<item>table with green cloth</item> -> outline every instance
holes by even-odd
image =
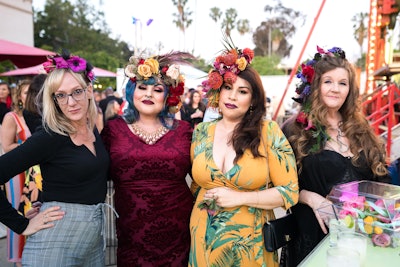
[[[384,248],[373,246],[373,245],[370,239],[368,239],[367,251],[366,256],[366,263],[365,267],[395,267],[400,266],[400,247],[394,248]],[[326,259],[326,254],[329,247],[329,233],[314,249],[297,267],[323,267],[327,266]]]

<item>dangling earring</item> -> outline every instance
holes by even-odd
[[[23,108],[23,104],[21,100],[19,100],[18,103],[18,107],[21,111]]]
[[[249,110],[249,114],[252,115],[253,111],[253,107],[251,103]]]

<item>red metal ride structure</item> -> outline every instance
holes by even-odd
[[[393,62],[393,53],[390,42],[388,40],[389,33],[394,29],[399,11],[400,4],[400,0],[370,0],[370,8],[368,30],[368,50],[366,56],[366,78],[365,92],[362,99],[363,110],[367,119],[377,134],[379,134],[385,139],[387,155],[390,156],[390,162],[400,157],[400,137],[396,136],[398,131],[400,135],[400,128],[399,123],[400,113],[397,109],[400,105],[400,90],[394,81],[392,81],[392,76],[400,73],[400,62]]]

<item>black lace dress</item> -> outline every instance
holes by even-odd
[[[322,152],[308,156],[303,159],[303,170],[299,177],[299,186],[300,190],[304,189],[310,191],[320,194],[322,196],[327,196],[334,185],[359,180],[374,180],[382,182],[389,182],[388,177],[383,177],[378,179],[374,176],[366,162],[364,157],[360,157],[357,167],[353,165],[350,157],[345,157],[335,151],[327,150],[323,150]],[[307,205],[299,203],[292,208],[298,224],[299,235],[292,243],[289,250],[295,261],[295,267],[302,261],[325,236],[321,229],[312,209]]]

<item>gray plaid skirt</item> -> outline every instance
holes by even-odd
[[[22,266],[27,267],[42,267],[46,266],[53,267],[100,267],[105,266],[105,259],[104,255],[105,245],[105,213],[104,211],[106,204],[88,205],[77,204],[57,202],[47,202],[42,205],[41,210],[54,206],[60,206],[65,213],[64,218],[54,222],[55,226],[51,228],[42,230],[28,237],[23,251],[22,262]]]

